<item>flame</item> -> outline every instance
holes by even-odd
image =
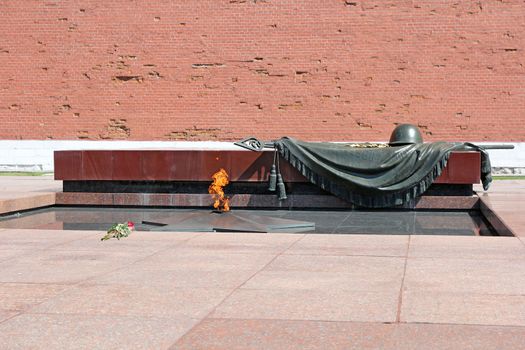
[[[229,198],[224,196],[224,191],[223,187],[229,183],[228,176],[227,172],[222,168],[219,171],[212,175],[213,182],[208,189],[208,193],[211,194],[214,201],[213,207],[218,210],[226,212],[230,210],[229,203]]]

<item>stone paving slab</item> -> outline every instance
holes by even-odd
[[[525,181],[521,180],[511,180],[507,181],[494,181],[489,191],[484,191],[478,186],[474,186],[483,204],[489,208],[494,213],[490,214],[503,222],[516,236],[525,236],[525,220],[523,214],[525,199]]]
[[[7,320],[20,313],[18,311],[0,310],[0,323],[3,321]]]
[[[136,349],[186,349],[285,348],[400,349],[522,349],[525,336],[525,273],[525,238],[501,237],[397,236],[288,234],[138,233],[120,241],[99,242],[103,232],[80,231],[0,229],[0,349]],[[492,196],[494,206],[519,234],[525,234],[520,206],[525,197],[525,187],[501,185],[496,182],[492,193],[505,195]],[[505,202],[506,193],[514,195]]]
[[[521,191],[509,190],[499,191],[492,188],[488,191],[482,192],[481,193],[480,197],[488,198],[489,202],[496,202],[494,203],[500,202],[504,200],[510,202],[517,203],[521,202],[523,194],[522,195]],[[500,184],[499,182],[494,185],[499,186]]]
[[[421,293],[438,292],[492,294],[520,295],[525,294],[525,259],[512,259],[508,260],[498,259],[481,259],[423,258],[408,258],[404,283],[405,290],[411,292],[420,291]]]
[[[233,251],[241,253],[277,253],[286,249],[294,243],[303,238],[304,234],[289,234],[249,233],[240,234],[236,233],[215,233],[202,235],[192,240],[186,246],[189,248],[195,248],[208,250],[229,251]]]
[[[364,277],[372,275],[396,275],[401,276],[405,259],[398,257],[359,256],[350,256],[308,255],[289,255],[287,251],[279,256],[266,267],[264,271],[304,271],[317,272],[350,273],[360,277]]]
[[[6,250],[2,249],[0,249],[0,262],[14,258],[22,256],[22,255],[31,253],[31,250],[13,249]]]
[[[514,326],[525,326],[525,295],[476,294],[470,293],[451,293],[414,291],[403,294],[403,307],[401,313],[401,321],[412,323],[435,323],[491,325]]]
[[[202,233],[194,232],[154,232],[136,231],[125,240],[131,243],[144,244],[144,242],[163,241],[169,243],[175,243],[176,246],[180,242],[191,240],[203,234]]]
[[[321,289],[335,291],[343,290],[368,291],[399,290],[404,272],[405,259],[401,258],[370,257],[354,256],[289,256],[283,255],[278,257],[263,270],[244,284],[241,288],[256,289]]]
[[[39,207],[54,205],[56,192],[62,191],[62,181],[55,181],[52,175],[47,175],[38,177],[26,176],[2,176],[0,179],[0,214]]]
[[[472,240],[472,237],[458,236],[416,236],[411,237],[408,257],[451,258],[491,259],[513,259],[511,258],[521,259],[525,258],[525,247],[517,237],[478,237]]]
[[[24,255],[4,261],[0,265],[0,282],[43,283],[58,283],[62,284],[75,283],[97,276],[127,265],[142,258],[149,253],[145,252],[132,251],[112,252],[66,251],[40,250],[33,253]]]
[[[242,288],[268,290],[268,289],[283,290],[304,290],[319,289],[333,291],[382,291],[400,288],[403,272],[403,265],[400,265],[398,269],[391,275],[389,269],[376,273],[360,271],[356,273],[343,272],[309,271],[263,271],[259,273],[247,282]]]
[[[396,322],[399,290],[376,291],[329,290],[320,287],[316,289],[270,289],[262,290],[240,289],[236,291],[221,304],[211,316],[215,318],[253,319],[309,320],[342,321]]]
[[[371,322],[379,326],[385,323],[457,323],[460,328],[465,324],[522,325],[525,259],[519,253],[525,246],[519,239],[500,237],[455,237],[452,241],[444,238],[416,237],[400,242],[398,236],[384,236],[385,243],[391,238],[400,251],[439,255],[435,257],[344,255],[328,255],[321,248],[317,254],[289,254],[300,244],[315,235],[255,235],[239,233],[216,236],[212,234],[193,234],[183,239],[157,236],[149,243],[147,234],[135,240],[110,241],[105,249],[90,249],[101,243],[98,234],[90,234],[73,241],[46,249],[4,250],[15,255],[0,263],[0,278],[3,282],[6,307],[0,307],[5,318],[14,317],[0,323],[0,332],[5,327],[24,320],[24,324],[47,325],[51,317],[59,323],[69,318],[80,327],[99,317],[123,317],[147,320],[159,317],[176,322],[187,320],[206,321],[211,318],[296,321]],[[78,335],[72,325],[62,324],[59,348]],[[362,248],[362,238],[358,236],[340,236],[335,239],[353,252],[352,242]],[[21,344],[42,341],[43,335],[17,332],[14,337],[23,337]],[[33,231],[21,231],[36,245],[48,246],[46,240]],[[149,250],[140,250],[136,242],[161,248],[164,242],[166,247],[154,253]],[[56,237],[50,232],[50,239],[60,242],[60,237],[69,233],[55,231]],[[467,257],[457,258],[463,245]],[[168,346],[174,343],[186,331],[181,331]],[[23,286],[18,294],[13,292],[17,285]],[[82,240],[89,249],[80,251]],[[7,238],[18,232],[8,230]],[[505,249],[510,253],[506,260],[503,256]],[[100,341],[88,334],[86,339]],[[100,343],[111,349],[111,343]],[[54,284],[58,289],[45,289]],[[395,332],[392,339],[402,336]],[[17,316],[12,309],[23,313]],[[330,340],[337,339],[337,331]],[[401,284],[404,292],[400,299]],[[69,288],[61,290],[62,284]]]
[[[104,315],[127,316],[149,316],[173,319],[183,317],[199,319],[203,318],[213,310],[225,297],[231,293],[231,289],[193,288],[172,288],[167,286],[149,285],[134,286],[116,285],[79,284],[73,287],[56,297],[30,309],[27,313],[63,314]]]
[[[525,327],[474,326],[419,324],[394,324],[281,320],[247,320],[215,319],[205,319],[169,349],[214,349],[218,350],[253,349],[320,349],[369,350],[373,349],[394,350],[454,350],[458,349],[471,350],[514,350],[522,348],[525,337]]]
[[[9,311],[24,311],[61,293],[71,287],[63,284],[50,284],[28,283],[0,283],[0,310]]]
[[[148,317],[96,315],[77,315],[55,314],[51,315],[41,314],[23,314],[14,317],[0,324],[0,349],[7,349],[97,349],[103,350],[116,349],[142,349],[146,350],[155,349],[166,349],[199,321],[187,318],[167,319]]]
[[[0,192],[17,192],[22,194],[29,192],[57,192],[62,190],[62,181],[54,180],[54,175],[44,175],[40,176],[2,176],[0,179]]]
[[[129,266],[93,279],[93,282],[99,284],[114,284],[130,286],[145,285],[158,285],[167,288],[207,288],[230,289],[235,288],[242,284],[256,273],[259,270],[255,268],[247,269],[243,267],[222,270],[216,269],[172,269],[159,267],[155,268],[151,266],[144,268],[139,265]]]
[[[106,233],[101,231],[94,234],[88,237],[83,237],[75,240],[57,244],[47,248],[52,250],[75,251],[104,251],[108,252],[129,251],[136,251],[153,254],[181,244],[188,240],[198,236],[198,234],[191,234],[187,235],[183,233],[159,236],[153,235],[149,240],[143,232],[134,232],[129,236],[120,240],[114,239],[103,241],[100,240]]]
[[[36,197],[45,196],[52,194],[53,193],[43,192],[32,191],[30,192],[23,192],[15,191],[9,190],[11,191],[4,191],[0,192],[0,199],[1,201],[12,200],[23,200],[32,198]]]
[[[524,227],[525,225],[525,218],[521,215],[516,213],[508,214],[504,212],[501,212],[501,214],[504,218],[506,224],[515,232],[520,232],[518,228]]]
[[[246,270],[261,269],[276,257],[276,253],[245,253],[228,250],[205,250],[192,248],[188,248],[184,245],[179,245],[174,247],[166,249],[145,259],[134,264],[132,268],[148,270],[154,269],[175,270],[223,271],[228,271],[244,269]]]
[[[286,254],[309,255],[361,255],[384,256],[405,256],[408,246],[408,236],[361,235],[350,235],[333,234],[329,235],[307,235],[286,251]]]
[[[50,230],[20,229],[5,229],[0,232],[0,250],[29,250],[34,251],[36,250],[47,249],[51,247],[87,237],[90,237],[90,240],[95,238],[98,235],[92,231],[72,231]]]

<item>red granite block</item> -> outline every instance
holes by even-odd
[[[172,194],[156,193],[147,193],[143,194],[143,205],[148,206],[171,206],[172,204]]]
[[[282,159],[279,162],[279,164],[280,172],[285,182],[308,182],[308,181],[298,170],[293,167],[286,161]]]
[[[56,195],[56,204],[65,205],[113,205],[113,194],[109,193],[89,193],[67,192],[57,192]]]
[[[436,183],[471,184],[475,184],[480,182],[480,176],[481,156],[479,152],[452,152],[446,166],[441,175],[433,182]]]
[[[144,205],[144,195],[140,193],[114,193],[113,196],[113,205],[140,206]]]
[[[177,169],[177,165],[183,163],[181,160],[178,164],[175,161],[176,152],[173,151],[151,150],[142,152],[142,168],[143,180],[148,180],[165,181],[173,179]]]
[[[125,151],[113,151],[113,161],[112,165],[113,169],[112,178],[114,180],[135,180],[144,178],[142,169],[143,165],[142,159],[144,151],[123,150]]]
[[[82,180],[111,180],[113,173],[113,151],[82,151]]]
[[[232,153],[243,152],[241,151],[206,151],[201,153],[198,176],[199,181],[211,181],[212,175],[218,171],[222,168],[229,174],[233,173],[232,172],[232,166],[237,166],[237,164],[232,164],[231,160],[232,158]],[[230,181],[234,180],[230,176]]]
[[[82,196],[78,196],[81,193],[73,193],[77,195],[77,201],[78,200],[76,204],[97,205],[112,205],[113,203],[113,195],[110,193],[86,193]]]
[[[231,159],[232,165],[230,169],[230,180],[235,181],[266,181],[268,177],[273,159],[273,152],[256,152],[239,151],[235,152],[231,152]]]
[[[80,151],[80,153],[56,152],[56,178],[66,180],[136,180],[181,181],[211,181],[211,176],[223,167],[228,173],[231,181],[245,181],[254,182],[267,181],[271,167],[273,163],[274,152],[270,151],[260,152],[236,151],[190,150],[142,150],[138,151]],[[453,152],[441,176],[434,183],[446,183],[463,184],[480,183],[480,154],[476,152]],[[281,159],[279,163],[281,173],[285,181],[290,183],[307,181],[300,173],[287,162]],[[79,166],[79,156],[81,161]]]
[[[54,176],[55,180],[61,180],[65,179],[70,180],[82,180],[82,151],[54,151]]]
[[[275,152],[273,151],[256,152],[236,151],[230,151],[231,159],[230,179],[233,181],[251,181],[255,182],[262,181],[267,181],[273,164]],[[286,161],[281,158],[279,158],[280,171],[286,182],[307,182],[307,180],[294,168]]]
[[[207,174],[204,176],[202,176],[201,165],[201,159],[203,154],[208,151],[173,151],[173,161],[171,165],[170,172],[171,180],[184,181],[201,181],[205,179],[207,181],[211,179],[211,175]]]
[[[479,196],[422,196],[417,198],[414,205],[410,208],[423,209],[449,209],[472,210],[477,210],[479,207]]]
[[[172,194],[172,206],[189,207],[194,207],[192,206],[201,207],[212,207],[213,201],[210,195],[206,194]]]
[[[73,195],[76,193],[66,192],[57,192],[56,195],[55,200],[57,205],[66,205],[75,204],[77,204],[72,202],[74,201],[76,202],[77,198]]]
[[[251,194],[234,194],[228,196],[230,200],[230,207],[235,207],[233,206],[240,207],[248,207],[250,204],[250,200],[252,196]]]

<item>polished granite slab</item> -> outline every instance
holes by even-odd
[[[200,150],[80,150],[76,151],[54,151],[55,179],[67,181],[81,180],[86,181],[102,180],[125,181],[210,181],[211,175],[221,168],[225,169],[229,175],[231,181],[260,182],[266,181],[273,161],[274,151],[255,152],[226,150],[222,151]],[[480,182],[480,165],[481,160],[479,152],[456,151],[451,153],[447,165],[440,176],[436,179],[435,183],[471,184]],[[282,175],[286,182],[308,182],[301,174],[287,162],[281,161],[280,168]]]
[[[326,234],[376,234],[399,235],[497,235],[477,211],[418,211],[402,210],[398,211],[388,210],[258,210],[234,209],[228,214],[215,214],[209,209],[160,209],[146,208],[54,207],[16,215],[0,221],[0,228],[51,228],[71,230],[105,230],[115,222],[134,221],[138,230],[151,231],[213,231],[213,227],[218,229],[214,231],[239,231],[264,232],[272,231],[303,232]],[[257,227],[248,230],[247,222],[253,222]],[[170,226],[161,227],[165,224]]]

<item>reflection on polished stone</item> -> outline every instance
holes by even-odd
[[[255,210],[234,209],[230,214],[211,214],[211,210],[171,208],[61,207],[54,207],[24,212],[0,218],[0,228],[51,229],[78,230],[93,230],[104,231],[114,223],[130,221],[136,222],[136,231],[180,231],[185,228],[190,231],[214,231],[211,229],[233,231],[232,226],[241,227],[240,231],[265,232],[305,232],[323,234],[374,234],[397,235],[476,235],[484,236],[505,235],[494,230],[479,211],[449,211],[339,210]],[[197,219],[195,223],[190,224],[189,218]]]

